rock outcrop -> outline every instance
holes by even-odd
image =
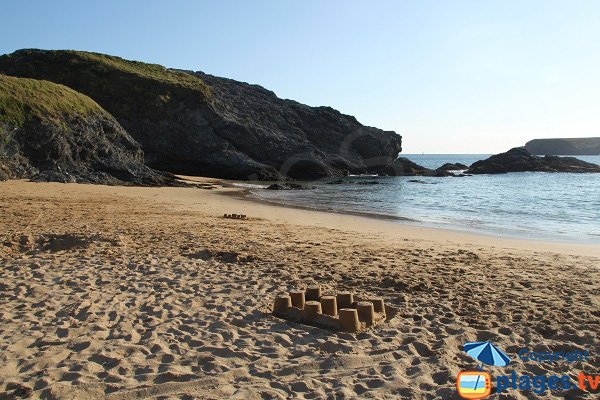
[[[172,177],[152,170],[143,164],[143,153],[136,141],[128,135],[115,119],[91,99],[69,88],[51,82],[0,75],[0,180],[29,178],[38,181],[81,182],[108,184],[163,185],[177,183]]]
[[[495,174],[511,172],[524,172],[528,171],[547,172],[600,173],[600,166],[571,157],[544,156],[544,157],[535,156],[530,153],[523,147],[518,147],[503,153],[492,156],[485,160],[477,161],[471,165],[467,172],[471,174]]]
[[[393,163],[391,167],[384,171],[384,175],[395,176],[434,176],[439,177],[450,176],[454,175],[451,172],[437,169],[437,170],[430,169],[417,164],[414,162],[404,157],[398,157]]]
[[[441,171],[448,171],[465,170],[469,168],[469,167],[461,163],[446,163],[441,166],[436,169],[436,170]]]
[[[542,139],[535,139],[527,142],[525,146],[526,150],[535,155],[600,155],[600,137],[592,137],[588,138],[564,138]]]
[[[383,174],[393,169],[394,161],[401,150],[401,137],[394,132],[363,126],[354,118],[327,107],[311,107],[289,100],[280,99],[272,92],[258,86],[196,72],[168,69],[161,66],[129,61],[115,57],[93,53],[70,51],[22,50],[0,57],[0,73],[21,77],[47,80],[65,85],[90,97],[111,114],[141,146],[148,166],[174,173],[234,179],[310,179],[351,174]]]
[[[270,190],[301,190],[312,189],[313,187],[292,183],[274,183],[265,188],[265,189]]]

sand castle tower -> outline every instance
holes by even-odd
[[[300,290],[294,290],[276,297],[273,304],[273,315],[291,321],[335,331],[354,333],[359,332],[384,322],[389,314],[385,311],[393,309],[384,304],[384,300],[380,298],[365,299],[357,298],[350,292],[340,292],[336,294],[324,294],[320,285],[312,285]]]

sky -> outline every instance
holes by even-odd
[[[422,0],[370,1],[336,0],[268,1],[136,0],[68,1],[2,0],[0,18],[0,53],[10,53],[20,48],[71,49],[93,51],[178,68],[196,70],[261,85],[281,96],[314,106],[327,105],[356,117],[362,124],[395,131],[403,136],[403,153],[497,153],[539,137],[600,137],[600,0],[504,0],[500,1]]]

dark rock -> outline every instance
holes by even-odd
[[[572,157],[562,157],[547,155],[542,158],[545,165],[549,168],[549,172],[562,172],[585,173],[600,173],[600,165],[591,163]]]
[[[392,169],[394,161],[401,150],[401,137],[394,132],[363,126],[355,118],[328,107],[311,107],[290,100],[280,99],[272,92],[258,86],[196,72],[173,70],[161,66],[128,61],[115,57],[87,52],[65,51],[22,50],[0,57],[0,72],[9,75],[41,79],[63,84],[92,98],[112,115],[141,146],[148,166],[173,173],[245,180],[311,179],[359,174],[381,174]]]
[[[542,139],[535,139],[527,142],[525,146],[526,150],[535,155],[600,155],[600,137],[592,137],[588,138],[564,138]]]
[[[62,172],[51,170],[45,170],[31,177],[31,180],[35,182],[49,182],[70,183],[77,183],[77,178],[68,172]]]
[[[382,182],[376,181],[357,181],[356,184],[361,185],[372,185],[379,184]]]
[[[528,171],[547,172],[580,172],[600,173],[600,166],[571,157],[564,157],[550,156],[540,157],[530,154],[524,147],[512,148],[507,152],[492,156],[485,160],[477,161],[471,165],[467,172],[471,174],[494,174],[512,172],[524,172]]]
[[[408,159],[403,157],[398,157],[394,162],[391,167],[386,170],[385,173],[386,175],[395,176],[432,176],[439,177],[452,176],[453,174],[447,171],[430,169],[419,165],[412,161]]]
[[[461,170],[465,170],[469,168],[469,167],[463,164],[459,163],[445,163],[445,164],[437,168],[436,170],[441,171],[448,171]]]
[[[442,177],[453,176],[455,175],[449,171],[439,170],[434,170],[432,176],[438,177]]]
[[[412,161],[404,157],[398,157],[394,162],[391,169],[388,171],[388,175],[397,176],[430,176],[434,174],[434,171],[419,165]]]
[[[428,184],[436,184],[436,182],[428,182],[421,180],[414,179],[411,179],[407,181],[413,183]]]
[[[303,190],[312,189],[312,187],[310,187],[298,184],[290,183],[284,183],[280,184],[278,183],[274,183],[276,184],[272,184],[265,188],[265,189],[270,190]]]
[[[110,184],[159,185],[181,185],[170,176],[154,171],[143,164],[143,153],[139,146],[118,123],[114,118],[89,98],[66,87],[49,82],[0,75],[0,143],[0,175],[9,179],[31,179],[35,181],[75,182]]]
[[[381,184],[381,182],[377,181],[367,181],[355,180],[357,181],[349,180],[345,180],[337,179],[339,180],[335,180],[327,182],[327,184],[349,184],[366,185],[370,185]]]

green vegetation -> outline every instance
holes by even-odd
[[[60,51],[50,51],[30,49],[23,49],[7,55],[0,56],[0,74],[44,80],[62,84],[91,98],[112,115],[129,131],[141,134],[152,131],[151,127],[181,113],[181,107],[197,107],[209,102],[212,97],[210,87],[202,80],[196,76],[182,71],[172,70],[159,65],[125,60],[118,57],[89,52],[68,50]],[[128,125],[134,118],[136,126]],[[142,126],[141,121],[148,126]]]
[[[106,113],[99,105],[90,98],[62,85],[46,81],[23,78],[18,78],[0,75],[0,122],[20,127],[29,119],[34,118],[46,122],[51,122],[55,124],[60,124],[65,116],[74,114],[85,115],[92,113]]]
[[[137,61],[133,61],[125,60],[119,57],[91,52],[75,51],[63,51],[63,53],[73,55],[83,60],[105,65],[110,68],[135,75],[141,77],[200,91],[206,96],[210,96],[210,88],[199,78],[191,74],[180,71],[168,69],[163,66],[156,64],[150,64]]]

